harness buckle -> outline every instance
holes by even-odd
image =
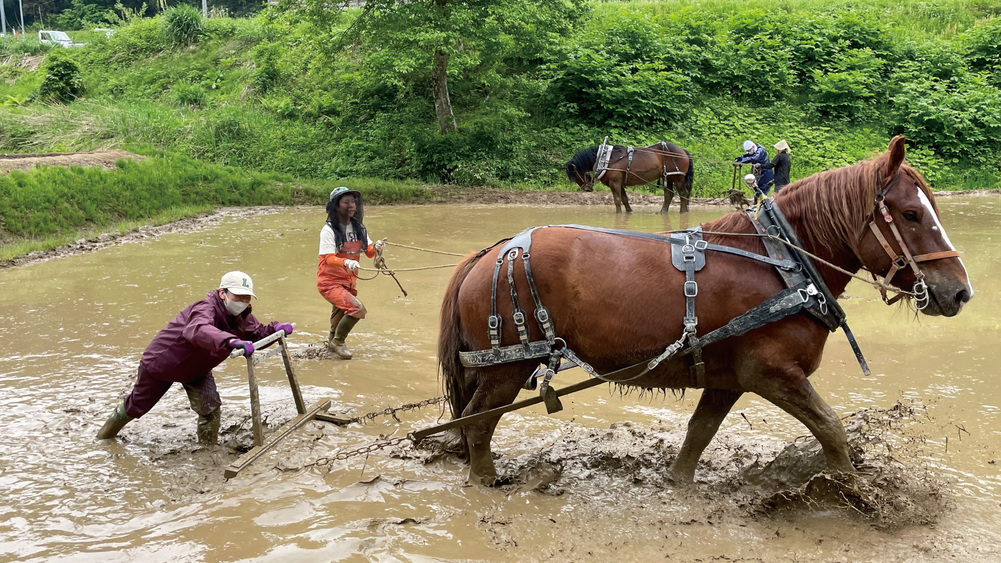
[[[696,281],[686,281],[684,285],[684,293],[685,297],[689,298],[693,298],[697,296],[698,292],[698,287]]]
[[[547,308],[543,307],[538,307],[535,312],[535,317],[539,323],[546,323],[550,321],[550,316]]]
[[[699,251],[703,251],[707,249],[708,247],[708,242],[703,239],[698,239],[694,244],[696,250]]]
[[[908,261],[905,255],[899,255],[895,260],[894,258],[893,265],[899,270],[904,269],[908,265]]]
[[[683,251],[686,255],[686,259],[687,259],[687,255],[692,254],[694,253],[696,248],[693,244],[689,243],[686,243],[682,248],[682,253]]]
[[[523,326],[526,321],[525,314],[520,310],[513,312],[512,318],[516,326]]]
[[[500,317],[497,315],[490,315],[487,320],[489,329],[494,330],[498,329],[500,325]]]

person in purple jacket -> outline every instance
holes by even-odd
[[[191,408],[198,414],[197,435],[199,443],[213,445],[217,443],[221,417],[221,401],[211,370],[224,361],[234,349],[241,349],[247,357],[254,353],[253,343],[280,330],[287,335],[293,332],[292,324],[273,322],[264,326],[251,313],[250,298],[255,297],[251,276],[239,271],[232,271],[223,275],[218,289],[210,291],[205,298],[194,303],[182,311],[156,335],[141,357],[135,387],[116,407],[96,436],[100,439],[114,438],[129,421],[142,416],[152,409],[174,382],[181,383],[187,394]]]

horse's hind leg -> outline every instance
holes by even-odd
[[[688,424],[688,430],[681,449],[670,470],[669,474],[676,483],[685,484],[693,482],[697,464],[704,450],[717,432],[720,425],[742,393],[738,392],[712,389],[705,389],[695,410]]]
[[[661,214],[667,214],[675,196],[675,191],[672,183],[667,181],[667,177],[662,177],[657,181],[663,183],[664,196],[664,200],[662,208],[660,211]]]
[[[683,215],[689,213],[689,207],[691,191],[689,186],[686,192],[686,186],[679,186],[675,185],[675,190],[678,194],[680,206],[680,211]]]
[[[524,364],[516,364],[467,370],[467,376],[476,377],[478,385],[469,402],[463,411],[461,416],[469,416],[495,408],[503,407],[512,403],[528,376]],[[469,481],[491,486],[496,482],[497,476],[491,449],[491,441],[500,417],[495,417],[464,426],[462,430],[468,447],[470,468]]]

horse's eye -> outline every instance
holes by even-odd
[[[920,216],[917,211],[912,210],[908,210],[903,212],[903,216],[907,221],[916,222],[920,222]]]

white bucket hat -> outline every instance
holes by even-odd
[[[746,151],[752,150],[755,146],[755,145],[756,144],[749,140],[745,140],[743,143],[743,150]]]
[[[223,275],[220,282],[219,289],[225,289],[236,295],[249,295],[257,298],[253,290],[253,283],[251,277],[246,273],[239,271],[232,271]]]
[[[787,142],[783,139],[778,142],[774,145],[773,145],[775,149],[780,150],[784,150],[791,153],[791,150]]]

